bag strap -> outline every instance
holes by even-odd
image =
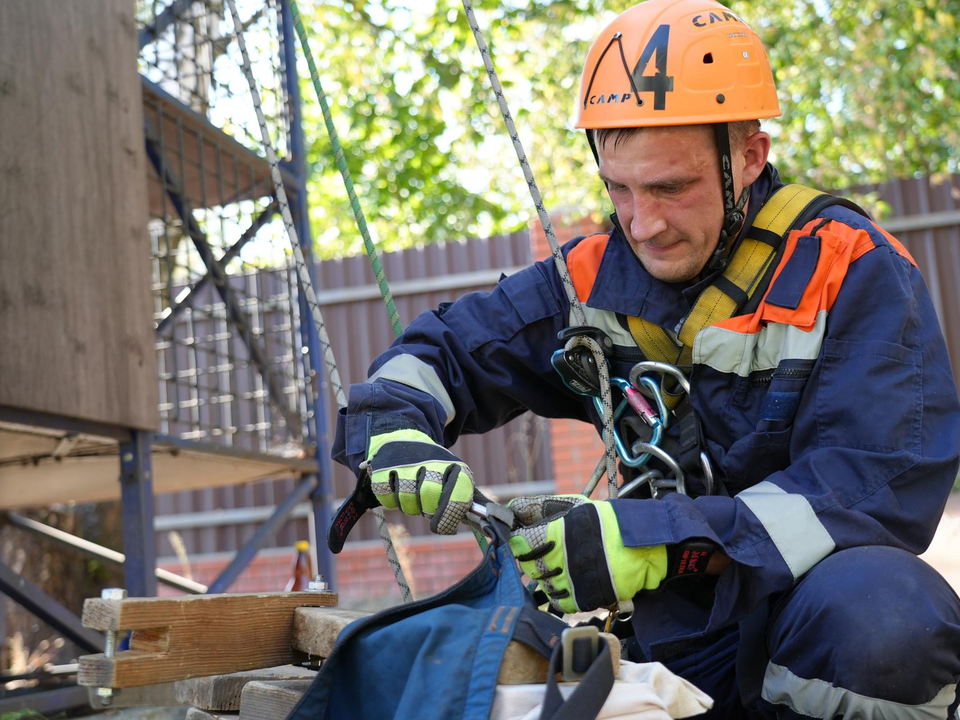
[[[597,718],[613,687],[614,679],[610,648],[605,638],[599,637],[599,650],[590,662],[589,656],[580,664],[585,665],[589,664],[572,693],[565,699],[560,692],[556,678],[562,672],[564,665],[564,642],[557,643],[550,658],[545,695],[539,720],[584,720]],[[585,651],[581,649],[583,643],[589,644],[589,640],[585,638],[572,641],[568,649],[573,655],[572,661],[575,665]]]

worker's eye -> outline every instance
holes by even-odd
[[[661,194],[670,195],[676,195],[680,193],[685,189],[685,185],[666,185],[660,187]]]
[[[609,192],[616,192],[618,193],[627,191],[627,186],[618,183],[608,182],[607,185]]]

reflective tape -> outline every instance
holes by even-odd
[[[742,333],[714,326],[706,328],[699,333],[694,341],[693,363],[706,365],[723,373],[734,373],[742,377],[748,377],[752,372],[775,369],[782,360],[815,360],[819,355],[825,334],[828,311],[819,311],[813,330],[806,331],[791,325],[774,323],[762,328],[758,333]]]
[[[743,502],[754,514],[766,530],[796,580],[833,551],[836,546],[826,529],[816,516],[808,500],[802,495],[788,493],[771,482],[765,481],[739,492],[735,497]]]
[[[807,717],[831,720],[836,717],[871,718],[882,720],[945,720],[950,704],[954,701],[957,688],[956,683],[943,687],[932,700],[919,705],[910,705],[869,697],[833,685],[823,680],[801,678],[786,668],[770,662],[767,666],[763,682],[761,697],[768,702],[789,707],[795,712]]]
[[[451,422],[456,414],[452,399],[447,392],[435,369],[413,355],[407,354],[400,354],[390,359],[369,378],[366,382],[372,382],[379,379],[391,380],[422,391],[435,399],[442,407],[446,415],[444,422],[445,426]]]
[[[594,308],[584,305],[583,309],[588,326],[599,328],[608,335],[616,346],[634,348],[636,344],[630,332],[621,326],[617,319],[616,315],[613,311]],[[577,324],[571,310],[569,317],[569,325],[574,328]]]

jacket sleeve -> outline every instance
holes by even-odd
[[[585,417],[585,405],[564,390],[550,363],[550,354],[560,345],[556,335],[567,323],[569,306],[552,258],[501,280],[491,292],[474,292],[417,317],[388,350],[373,361],[367,382],[351,385],[348,406],[339,413],[332,458],[356,471],[366,454],[370,436],[402,427],[420,429],[447,448],[463,433],[481,433],[501,425],[528,409],[546,417]]]
[[[766,426],[744,439],[746,456],[760,461],[766,449],[776,443],[788,443],[789,463],[733,497],[686,497],[671,493],[663,502],[636,500],[614,501],[627,545],[639,546],[678,542],[692,537],[713,539],[733,561],[719,578],[705,631],[736,622],[767,597],[790,589],[801,576],[830,553],[855,546],[889,545],[920,554],[931,541],[957,473],[960,438],[960,404],[939,322],[920,272],[893,244],[893,240],[875,230],[831,224],[855,243],[873,242],[874,248],[851,261],[826,319],[826,331],[811,374],[802,391],[792,427]]]

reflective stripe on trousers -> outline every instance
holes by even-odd
[[[767,629],[768,658],[760,700],[745,711],[740,704],[734,667],[738,638],[736,627],[693,645],[679,657],[663,658],[664,665],[715,697],[716,708],[701,717],[707,720],[743,718],[784,719],[807,718],[862,720],[953,719],[958,704],[957,684],[960,679],[960,600],[943,578],[923,561],[908,552],[888,547],[861,547],[836,552],[815,566],[773,609]]]

